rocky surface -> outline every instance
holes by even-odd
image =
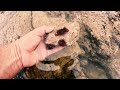
[[[120,12],[118,11],[0,11],[0,45],[2,45],[13,42],[29,32],[35,28],[39,27],[43,25],[54,26],[55,28],[64,27],[66,24],[71,23],[71,24],[78,23],[78,27],[80,28],[76,30],[79,32],[78,38],[76,39],[70,34],[66,35],[67,38],[63,37],[62,38],[68,39],[67,43],[71,43],[71,40],[75,42],[69,46],[68,46],[63,50],[53,55],[51,55],[44,60],[44,62],[41,62],[32,67],[26,69],[24,76],[24,77],[28,78],[51,79],[59,78],[60,79],[64,79],[68,78],[70,79],[74,78],[81,79],[109,79],[113,78],[118,79],[120,78],[120,56],[119,58],[120,51],[119,46],[120,48]],[[48,41],[46,42],[52,42],[50,41],[54,39],[47,39]],[[73,31],[74,29],[76,27],[73,27]],[[40,67],[35,67],[38,65]],[[57,38],[56,41],[58,40]]]
[[[79,32],[80,28],[79,27],[79,23],[69,23],[61,25],[62,26],[58,28],[58,27],[53,29],[55,29],[55,30],[47,35],[46,40],[46,42],[44,43],[49,44],[53,44],[57,46],[59,41],[59,40],[63,39],[66,43],[68,47],[69,46],[73,45],[73,43],[75,43],[79,36]],[[65,34],[63,33],[65,35],[59,35],[59,33],[58,34],[57,36],[57,31],[60,32],[63,32],[59,30],[62,29],[64,30],[64,28],[68,30]]]

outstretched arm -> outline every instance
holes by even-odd
[[[0,78],[4,78],[2,79],[8,78],[12,78],[21,70],[25,67],[29,67],[34,65],[40,61],[44,60],[46,57],[54,53],[59,51],[65,47],[57,47],[51,50],[47,50],[44,42],[44,37],[45,33],[48,33],[52,31],[53,29],[52,27],[42,26],[44,27],[40,27],[30,32],[21,38],[10,44],[4,46],[0,46]]]

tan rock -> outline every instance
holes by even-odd
[[[120,20],[119,16],[120,12],[114,11],[51,11],[4,11],[0,11],[0,45],[2,45],[13,42],[17,39],[21,37],[35,28],[45,25],[55,27],[54,32],[50,34],[50,35],[46,42],[48,43],[52,43],[57,44],[58,40],[62,38],[64,38],[69,46],[66,47],[66,48],[59,52],[54,54],[47,57],[46,61],[53,61],[53,62],[57,59],[61,57],[68,56],[70,56],[76,63],[73,64],[71,68],[72,69],[77,65],[75,64],[80,64],[81,66],[76,68],[77,69],[76,73],[76,75],[74,69],[73,71],[77,78],[107,78],[109,77],[105,75],[105,72],[109,74],[112,78],[120,78],[119,63],[119,54],[117,54],[119,50],[120,44]],[[63,37],[61,36],[56,38],[53,33],[58,29],[63,27],[66,26],[67,27],[71,30]],[[55,65],[39,63],[40,64],[38,68],[41,70],[51,71],[51,70],[55,71],[57,68]],[[100,66],[96,64],[94,65],[91,62],[90,66],[89,63],[82,61],[84,62],[78,62],[83,58],[77,58],[78,55],[80,55],[88,61],[89,60],[93,61],[100,62],[101,66],[108,68],[108,72],[106,69],[102,68],[96,68],[95,66]],[[82,68],[80,72],[78,72],[81,67],[82,65],[90,67],[92,67],[92,69],[86,68],[84,68],[87,73],[84,77],[85,71],[84,73]],[[78,38],[79,43],[76,42],[77,38],[76,39],[77,34],[79,37],[79,40]],[[88,29],[89,27],[89,31],[87,34],[84,29]],[[79,76],[79,73],[83,73],[83,75]],[[73,23],[78,23],[79,25],[78,27],[76,24]],[[108,56],[111,58],[106,58]],[[71,34],[74,32],[74,35]],[[66,24],[70,24],[70,26],[68,25]],[[79,31],[78,30],[79,27]]]

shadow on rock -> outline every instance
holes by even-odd
[[[89,26],[88,26],[84,24],[83,23],[83,28],[84,34],[82,34],[83,36],[79,38],[78,42],[77,40],[79,46],[81,46],[79,47],[85,51],[85,54],[84,55],[80,55],[78,56],[81,64],[82,69],[83,67],[83,72],[84,72],[87,78],[94,78],[101,79],[106,78],[104,79],[109,78],[111,78],[111,74],[110,76],[109,71],[107,67],[106,66],[107,61],[110,57],[107,54],[103,53],[100,47],[101,43],[102,44],[95,36],[91,34],[92,31]],[[84,63],[85,62],[87,63]]]

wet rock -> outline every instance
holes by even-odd
[[[28,78],[33,79],[37,79],[35,78],[40,79],[71,79],[75,78],[73,72],[68,70],[67,67],[69,67],[71,64],[72,66],[73,60],[70,59],[70,56],[67,57],[64,57],[60,58],[53,62],[52,63],[56,64],[54,65],[59,65],[61,67],[60,70],[52,71],[43,71],[39,69],[35,66],[31,67],[32,68],[27,68],[26,73],[25,71],[25,76]]]

